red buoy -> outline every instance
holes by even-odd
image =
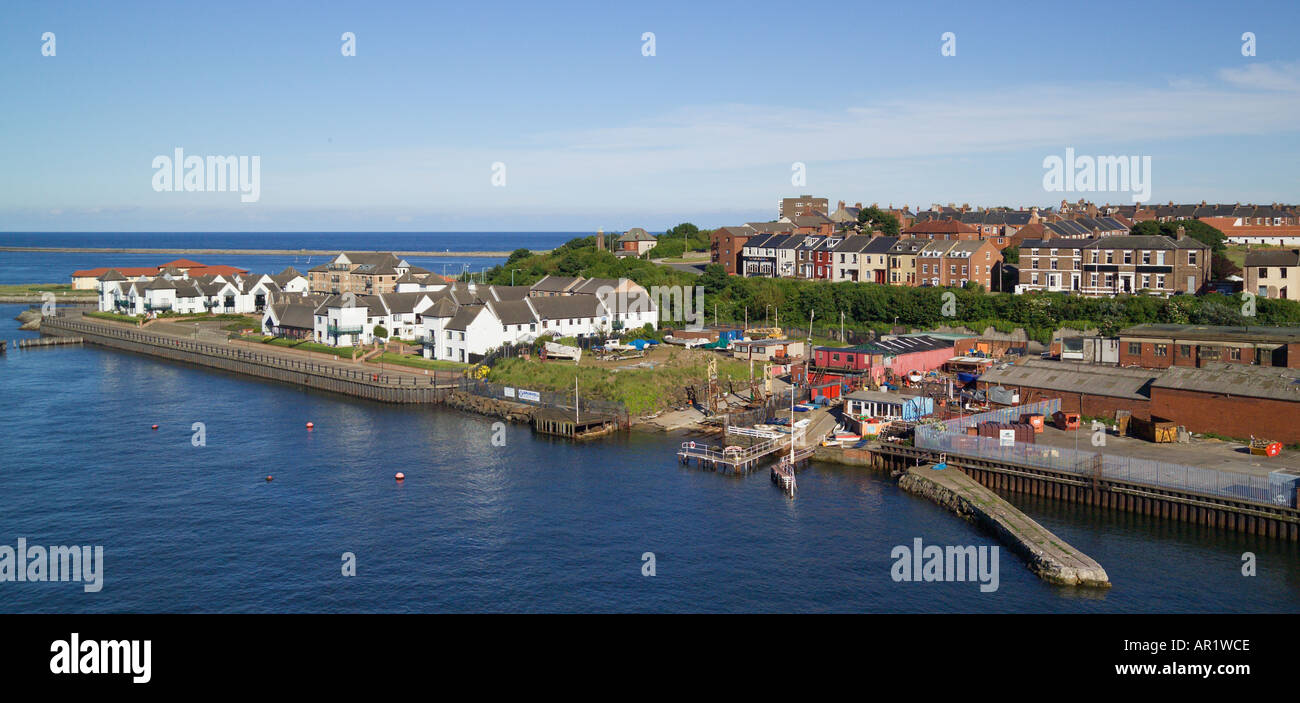
[[[314,423],[310,422],[306,422],[306,427],[309,431],[310,430],[314,428]]]
[[[405,477],[404,473],[400,472],[397,472],[394,478],[398,481],[403,481]]]
[[[152,430],[157,430],[159,429],[159,425],[155,424],[154,423],[151,427]]]
[[[273,480],[273,476],[269,475],[265,477],[267,482],[271,482]]]

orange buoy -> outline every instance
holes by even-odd
[[[269,482],[270,482],[273,480],[273,476],[269,475],[266,476],[266,481]]]
[[[398,481],[403,481],[405,477],[404,473],[400,472],[397,472],[394,478]]]
[[[310,430],[314,428],[314,423],[312,422],[308,422],[306,423],[306,427],[309,431]]]
[[[158,430],[159,426],[160,425],[154,424],[151,427],[152,430]]]

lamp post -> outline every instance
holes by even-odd
[[[513,288],[514,284],[514,275],[516,271],[521,270],[512,268],[511,271],[511,285]]]

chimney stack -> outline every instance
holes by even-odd
[[[1186,235],[1186,231],[1184,226],[1180,224],[1176,230],[1176,239],[1180,240],[1184,239]]]

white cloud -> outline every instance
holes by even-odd
[[[1219,77],[1224,81],[1241,88],[1257,90],[1296,92],[1300,90],[1300,62],[1277,62],[1271,63],[1253,62],[1238,68],[1224,68],[1219,71]]]

